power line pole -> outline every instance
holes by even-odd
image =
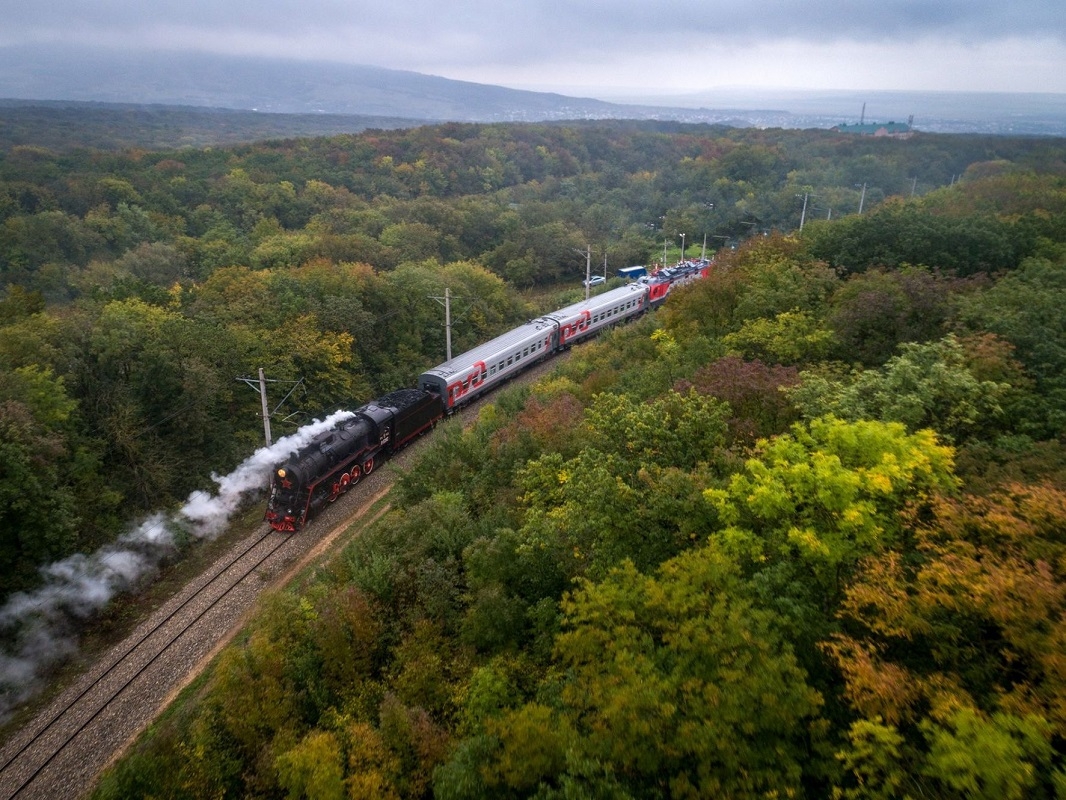
[[[591,268],[591,245],[589,244],[586,251],[586,268],[585,291],[585,300],[589,300],[590,294]]]
[[[266,382],[264,370],[261,366],[258,371],[261,400],[265,439],[267,447],[272,446],[272,439],[270,423],[270,416],[268,406],[266,387]]]
[[[272,446],[272,438],[270,420],[272,413],[269,409],[266,386],[267,382],[281,382],[266,379],[264,368],[258,368],[258,379],[243,377],[235,379],[245,383],[260,394],[266,447]],[[277,412],[293,393],[303,382],[303,377],[296,381],[283,381],[294,385],[278,404],[273,413]]]
[[[445,312],[446,350],[446,360],[450,361],[452,357],[451,330],[450,295],[450,290],[447,286],[443,297],[431,296],[431,298],[444,306]]]

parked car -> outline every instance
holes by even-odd
[[[591,287],[602,285],[606,283],[606,277],[597,275],[592,277],[587,281],[583,281],[583,285]]]

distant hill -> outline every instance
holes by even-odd
[[[82,48],[45,48],[38,46],[0,47],[0,98],[66,100],[112,103],[210,107],[290,114],[332,114],[395,117],[427,121],[541,121],[555,119],[623,117],[642,113],[630,107],[601,101],[452,80],[413,72],[335,63],[317,63],[195,53],[140,53]]]
[[[140,118],[149,140],[156,134],[169,141],[161,106],[228,110],[274,115],[269,124],[244,117],[237,131],[227,132],[215,119],[203,118],[216,142],[242,140],[260,128],[270,129],[266,136],[310,135],[448,121],[473,122],[530,122],[614,119],[653,120],[768,128],[824,128],[856,122],[867,98],[871,101],[869,122],[902,122],[914,114],[918,132],[1066,136],[1066,95],[911,92],[774,92],[742,89],[710,90],[695,95],[617,98],[618,102],[506,88],[378,67],[184,52],[135,52],[78,47],[29,45],[0,47],[0,99],[28,101],[72,102],[101,104],[100,109],[150,105],[159,113]],[[187,144],[202,143],[192,125]],[[314,118],[337,114],[339,119],[315,124]],[[287,121],[277,115],[296,115]]]

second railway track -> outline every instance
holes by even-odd
[[[111,757],[114,747],[97,743],[116,741],[116,733],[124,732],[124,741],[136,734],[155,711],[141,689],[142,683],[154,690],[184,674],[181,664],[197,661],[213,644],[213,637],[188,635],[199,630],[227,630],[245,611],[240,595],[249,592],[256,594],[262,589],[261,570],[271,570],[275,556],[293,544],[291,538],[262,529],[238,542],[208,573],[191,582],[124,640],[110,650],[103,659],[17,735],[0,751],[0,798],[76,796],[84,785],[86,773],[91,776]],[[97,729],[107,729],[102,738]]]

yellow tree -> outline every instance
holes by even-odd
[[[1013,485],[988,498],[936,499],[928,516],[913,520],[917,549],[913,554],[885,553],[864,561],[857,581],[848,590],[839,614],[845,628],[824,646],[842,673],[846,700],[861,719],[852,726],[851,743],[841,756],[857,784],[884,780],[889,771],[916,781],[920,776],[971,796],[998,797],[1046,796],[1052,782],[1063,780],[1061,753],[1053,758],[1051,742],[1066,735],[1066,548],[1061,535],[1066,526],[1066,493],[1050,487]],[[887,737],[894,738],[893,755],[883,745]]]

